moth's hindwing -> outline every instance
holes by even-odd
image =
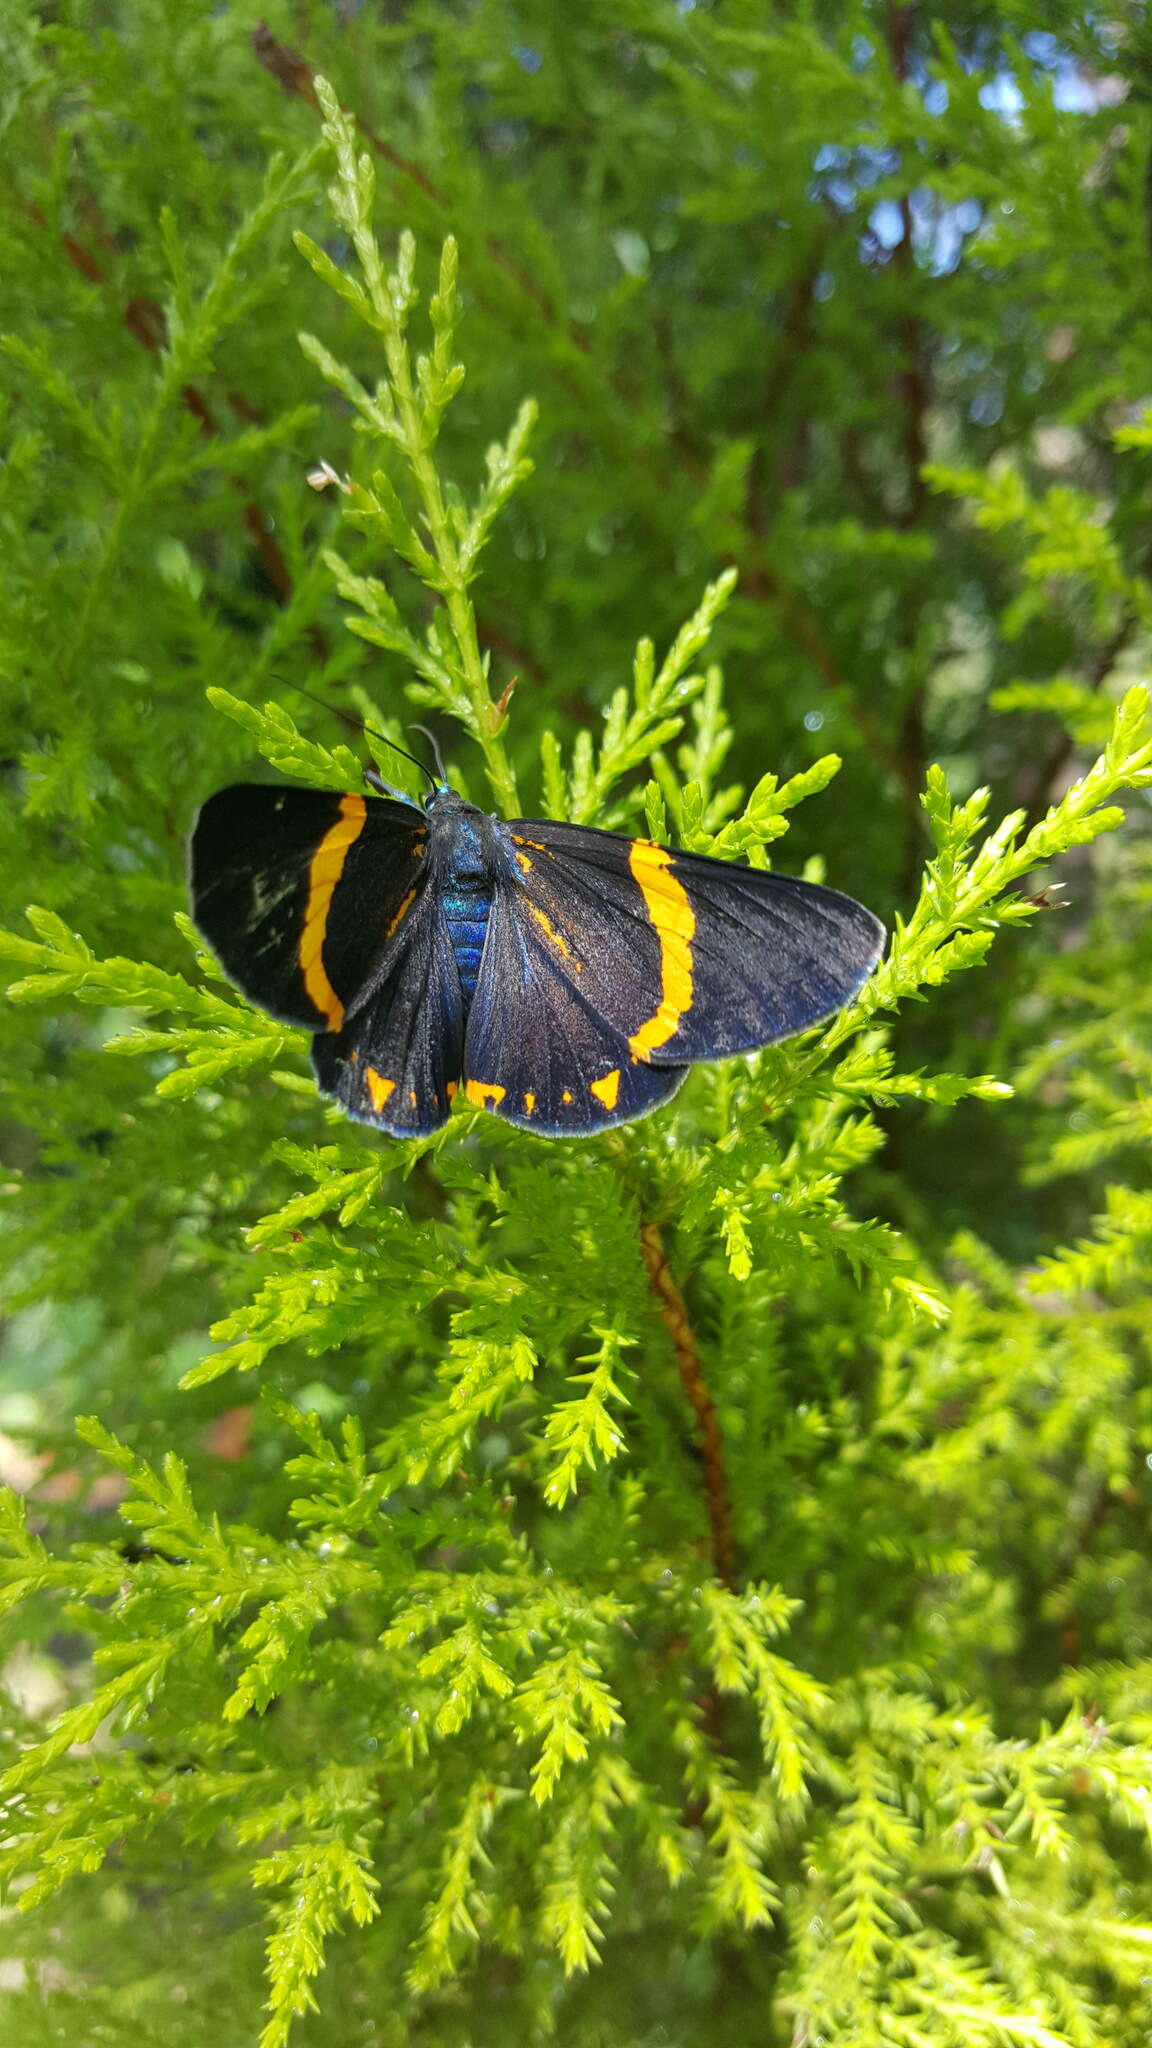
[[[684,1071],[633,1062],[625,1039],[580,986],[581,961],[575,928],[568,926],[567,953],[558,958],[559,936],[547,937],[510,889],[498,890],[490,917],[488,937],[466,1033],[464,1093],[469,1102],[543,1135],[587,1135],[648,1113],[676,1093]]]
[[[349,1115],[404,1138],[430,1135],[448,1119],[463,1060],[463,1003],[459,973],[433,887],[423,890],[377,961],[370,980],[340,1032],[323,1032],[313,1040],[312,1062],[321,1089],[337,1098]]]
[[[320,1032],[338,1031],[389,935],[408,917],[420,893],[428,835],[428,821],[415,806],[351,794],[259,785],[234,785],[209,798],[199,813],[190,844],[190,876],[194,921],[244,995],[279,1019]]]
[[[549,1134],[594,1130],[644,1113],[672,1095],[687,1065],[770,1044],[832,1015],[860,988],[878,959],[884,935],[880,922],[854,900],[823,887],[602,832],[545,821],[516,821],[507,827],[509,863],[496,889],[488,941],[465,1039],[465,1089],[468,1096],[510,1119]]]

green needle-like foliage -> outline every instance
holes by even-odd
[[[293,12],[65,3],[6,23],[4,694],[4,1317],[0,1355],[0,2037],[22,2048],[332,2048],[563,2042],[568,2047],[1145,2048],[1152,2026],[1152,1627],[1149,1622],[1152,1039],[1148,481],[1148,30],[1136,10],[720,4],[555,9],[550,0]],[[354,790],[368,758],[413,794],[410,711],[432,721],[455,785],[494,810],[611,827],[851,889],[890,923],[888,953],[859,998],[818,1032],[696,1073],[665,1112],[584,1144],[543,1143],[461,1103],[435,1138],[403,1145],[345,1120],[313,1087],[306,1036],[249,1008],[205,952],[185,912],[182,846],[198,801],[252,772]]]

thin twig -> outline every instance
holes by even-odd
[[[254,54],[263,67],[275,78],[287,95],[302,98],[317,114],[321,113],[311,65],[303,53],[277,40],[266,21],[257,22],[250,37]],[[421,167],[389,145],[357,112],[352,114],[357,130],[375,154],[413,184],[443,213],[451,211],[448,196],[428,177]],[[494,263],[505,271],[525,295],[532,301],[549,324],[560,325],[556,308],[550,297],[520,265],[496,236],[486,237],[486,248]],[[591,345],[587,336],[569,322],[564,328],[569,340],[586,355],[591,353]]]
[[[684,1299],[671,1271],[658,1224],[648,1222],[640,1227],[641,1246],[661,1315],[672,1338],[683,1388],[698,1420],[701,1433],[713,1559],[717,1574],[727,1586],[733,1584],[734,1568],[731,1526],[732,1513],[725,1471],[723,1440],[714,1403],[706,1380]]]

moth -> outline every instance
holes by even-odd
[[[375,795],[240,783],[206,801],[192,833],[190,859],[193,919],[236,987],[274,1018],[312,1030],[316,1081],[352,1117],[402,1138],[425,1137],[445,1124],[457,1095],[521,1128],[552,1138],[592,1135],[654,1111],[676,1094],[690,1066],[766,1046],[828,1018],[858,992],[880,956],[885,929],[868,909],[833,889],[589,827],[544,820],[504,820],[465,801],[441,775],[420,803],[367,773]]]

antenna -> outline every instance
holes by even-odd
[[[434,790],[440,786],[432,772],[424,762],[360,717],[326,701],[296,682],[279,676],[273,679],[293,689],[358,731],[371,734],[385,745],[412,763],[428,780]],[[439,769],[441,783],[445,779],[440,753],[433,736],[429,734]],[[426,731],[422,726],[415,730]]]
[[[440,778],[442,784],[447,784],[447,775],[440,747],[435,734],[427,727],[422,724],[416,723],[409,726],[408,730],[414,730],[421,733],[429,741]]]

